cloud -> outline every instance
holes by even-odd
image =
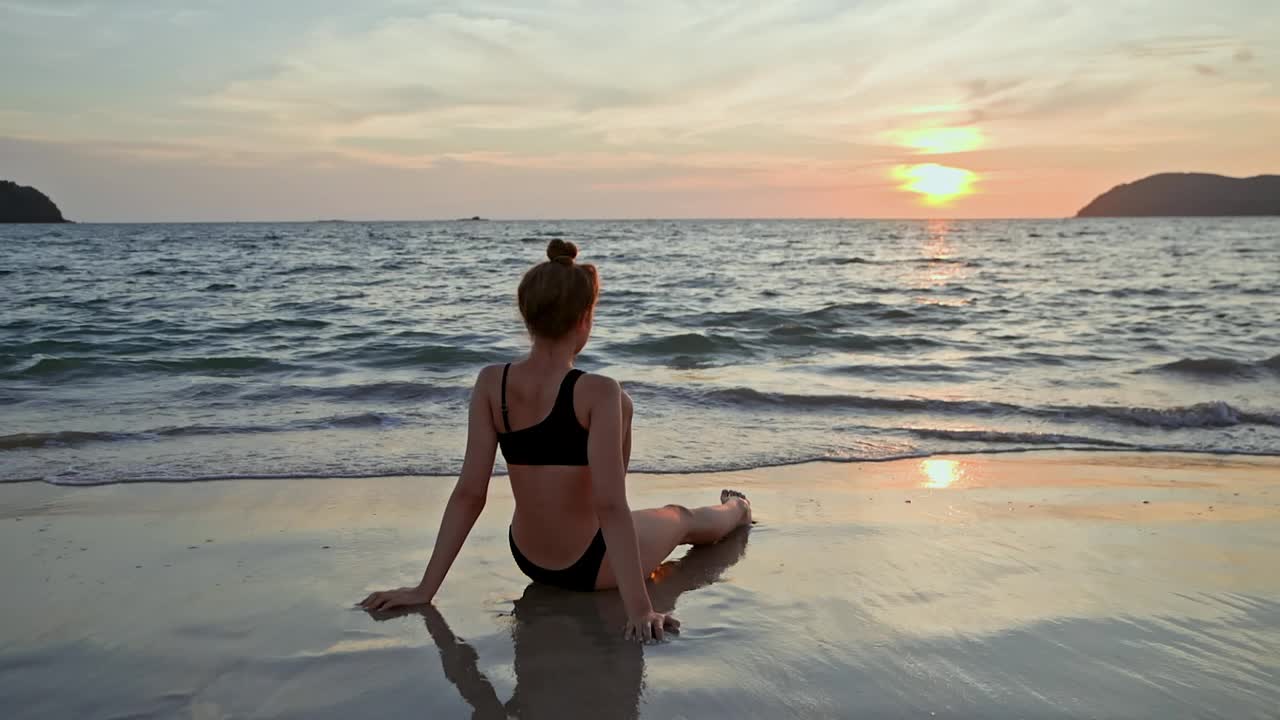
[[[601,4],[551,0],[442,0],[438,2],[287,0],[252,6],[248,2],[0,0],[0,64],[22,70],[0,75],[0,133],[91,147],[115,160],[219,168],[347,167],[370,173],[526,173],[562,187],[745,193],[748,188],[891,186],[883,171],[910,158],[894,139],[930,128],[969,128],[983,143],[965,148],[965,158],[999,159],[983,172],[1024,173],[1018,158],[1059,158],[1067,150],[1100,163],[1175,143],[1222,145],[1228,127],[1232,138],[1261,138],[1277,119],[1274,62],[1249,50],[1280,30],[1280,5],[1245,10],[1244,0],[1095,3],[989,3],[976,0],[821,0],[741,5],[682,0]]]
[[[1240,47],[1235,35],[1153,35],[1142,42],[1106,38],[1111,29],[1094,12],[1039,6],[1001,8],[918,0],[905,3],[873,3],[853,10],[836,3],[762,7],[733,13],[698,3],[658,2],[644,8],[587,8],[550,3],[528,12],[497,11],[487,4],[380,19],[357,33],[333,23],[320,25],[282,57],[271,74],[234,81],[190,104],[203,110],[241,116],[244,126],[286,126],[295,142],[323,144],[336,150],[380,143],[384,152],[458,142],[469,151],[524,152],[532,144],[522,136],[545,133],[572,140],[580,151],[664,145],[672,154],[713,147],[748,122],[799,148],[816,141],[874,144],[873,138],[926,125],[986,124],[1014,118],[1069,118],[1090,125],[1098,115],[1136,106],[1142,96],[1178,79],[1165,68],[1132,61],[1199,55]],[[1085,34],[1121,55],[1073,47]],[[1145,23],[1149,33],[1160,30],[1159,17]],[[937,109],[910,120],[922,108]],[[492,144],[475,146],[482,136]]]
[[[9,13],[40,18],[51,18],[55,19],[76,18],[83,16],[89,11],[89,4],[81,2],[62,2],[58,0],[45,0],[41,2],[19,2],[15,0],[0,0],[0,13]]]
[[[1127,52],[1134,58],[1164,58],[1197,56],[1230,49],[1238,44],[1238,39],[1231,36],[1209,35],[1205,36],[1192,36],[1156,38],[1129,46]]]

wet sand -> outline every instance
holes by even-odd
[[[675,611],[685,630],[670,642],[640,648],[620,640],[622,610],[614,594],[575,595],[529,585],[508,557],[505,533],[512,503],[504,478],[495,478],[488,506],[432,610],[372,616],[350,606],[370,590],[415,580],[424,565],[451,481],[443,478],[253,481],[63,489],[40,484],[0,485],[0,718],[59,718],[646,717],[1277,718],[1280,699],[1280,459],[1108,453],[1046,453],[851,464],[820,464],[706,475],[638,475],[630,480],[632,506],[710,502],[724,485],[742,488],[754,499],[758,526],[664,566],[652,587],[657,606]]]

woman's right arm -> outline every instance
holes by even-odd
[[[638,540],[625,491],[624,430],[621,388],[615,380],[605,378],[604,389],[591,408],[588,447],[588,459],[591,476],[594,508],[602,530],[618,587],[628,616],[628,623],[624,631],[626,637],[644,641],[662,638],[665,615],[653,611],[645,583],[646,575],[641,564]]]
[[[496,455],[497,439],[491,416],[490,401],[487,391],[493,384],[493,368],[486,368],[478,377],[471,396],[465,457],[459,478],[447,503],[431,556],[420,583],[416,586],[372,593],[360,603],[361,607],[371,610],[384,610],[399,606],[429,603],[434,597],[484,507]]]

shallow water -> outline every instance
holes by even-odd
[[[516,358],[526,345],[514,303],[515,283],[553,236],[571,239],[602,269],[604,288],[594,336],[579,364],[621,379],[638,404],[633,468],[644,472],[736,469],[817,459],[878,459],[964,450],[993,451],[1055,447],[1175,449],[1280,454],[1280,218],[934,222],[900,221],[517,222],[11,226],[0,229],[0,480],[87,484],[153,479],[454,473],[461,459],[466,395],[479,366]]]

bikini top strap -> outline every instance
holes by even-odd
[[[574,415],[573,396],[573,389],[579,377],[585,374],[584,370],[574,368],[567,373],[562,382],[555,404],[555,411],[560,412],[567,412]]]
[[[506,432],[511,433],[511,426],[509,420],[509,410],[506,398],[506,390],[508,374],[510,367],[510,362],[504,366],[501,385],[501,412]]]

